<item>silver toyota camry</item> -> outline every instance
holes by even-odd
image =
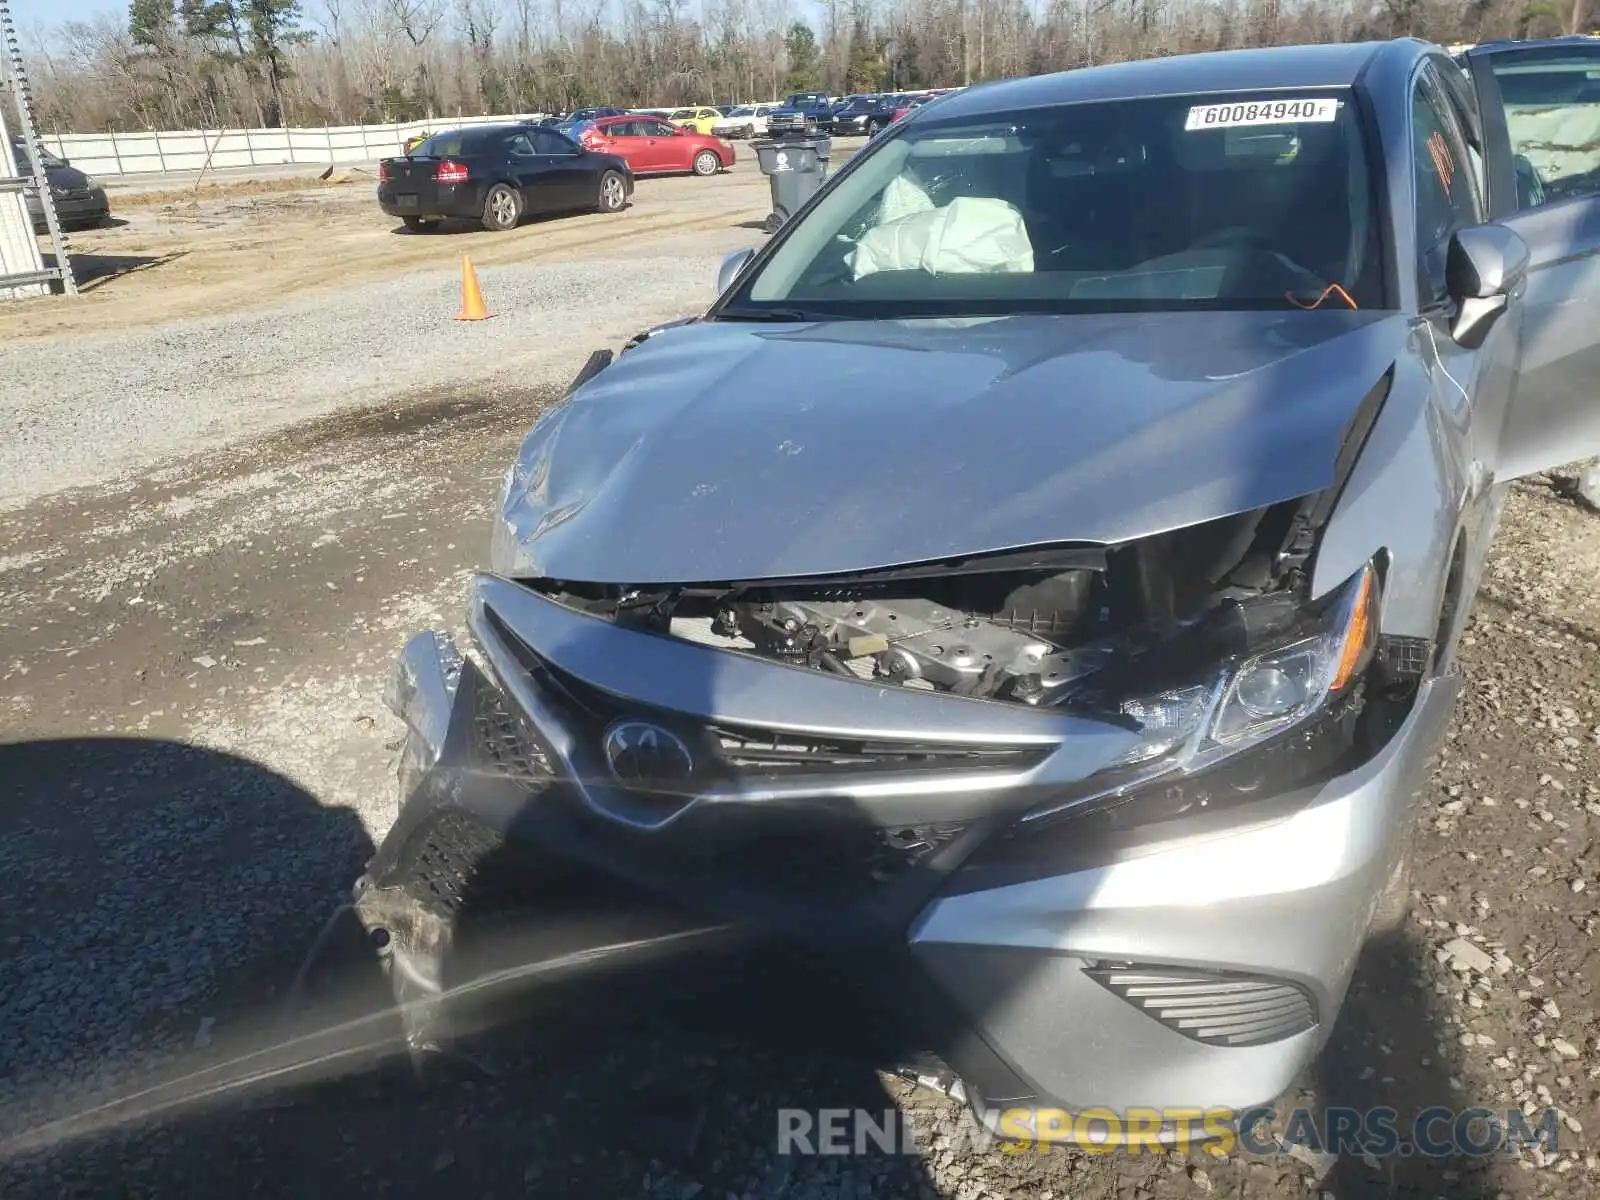
[[[475,578],[464,634],[420,633],[397,664],[389,703],[408,725],[398,821],[357,885],[359,912],[382,941],[415,1045],[434,1038],[453,931],[484,863],[564,864],[707,920],[871,951],[853,958],[993,1125],[1007,1109],[1241,1108],[1279,1096],[1328,1038],[1363,940],[1404,913],[1409,806],[1462,685],[1453,654],[1510,481],[1599,452],[1600,211],[1593,191],[1518,188],[1533,170],[1493,86],[1506,64],[1490,55],[1458,67],[1439,48],[1408,40],[1167,58],[976,87],[927,105],[857,155],[763,249],[730,257],[709,310],[600,354],[528,434],[497,503],[488,571]]]

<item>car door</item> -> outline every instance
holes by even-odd
[[[543,211],[563,211],[594,205],[598,192],[598,184],[582,150],[574,141],[554,129],[539,128],[530,132],[541,163],[541,186],[546,190],[542,197]]]
[[[502,146],[504,157],[521,193],[525,213],[547,212],[552,210],[552,202],[559,185],[554,174],[555,164],[549,157],[538,154],[532,132],[516,132],[503,140]]]
[[[1457,231],[1486,222],[1490,216],[1484,166],[1486,159],[1481,116],[1455,65],[1435,55],[1421,73],[1413,100],[1413,156],[1415,217],[1420,245],[1426,249],[1418,292],[1442,319],[1428,349],[1436,355],[1443,386],[1442,401],[1448,409],[1461,402],[1469,504],[1482,499],[1497,474],[1501,434],[1515,393],[1520,352],[1520,297],[1506,319],[1497,322],[1481,345],[1470,349],[1457,345],[1448,334],[1455,303],[1444,289],[1450,240]]]
[[[664,172],[684,171],[688,169],[690,139],[684,136],[685,131],[666,121],[657,120],[644,123],[644,133],[648,136],[651,171]]]
[[[1521,320],[1522,348],[1517,390],[1501,434],[1496,477],[1507,480],[1600,455],[1600,44],[1569,43],[1468,55],[1469,70],[1485,126],[1486,143],[1500,152],[1489,156],[1488,171],[1493,216],[1522,235],[1531,257]]]
[[[597,152],[613,154],[625,159],[636,173],[648,171],[646,139],[640,135],[642,122],[636,119],[599,120],[591,129],[592,137],[586,140],[586,145]]]
[[[1411,347],[1429,377],[1431,404],[1437,416],[1433,429],[1448,463],[1443,495],[1438,496],[1441,511],[1455,510],[1461,541],[1462,595],[1471,595],[1498,517],[1502,490],[1493,486],[1498,439],[1515,387],[1519,340],[1515,308],[1493,324],[1479,344],[1459,344],[1451,334],[1458,307],[1449,287],[1450,248],[1456,233],[1485,223],[1487,208],[1472,157],[1474,117],[1457,106],[1440,72],[1456,69],[1445,59],[1429,59],[1417,74],[1411,90],[1408,146],[1415,259],[1401,268],[1416,271],[1418,315]]]

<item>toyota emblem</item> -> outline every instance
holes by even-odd
[[[606,760],[613,776],[622,784],[633,786],[673,786],[687,783],[694,771],[694,760],[688,747],[682,739],[670,731],[651,723],[634,720],[624,720],[612,725],[605,733],[603,744]]]

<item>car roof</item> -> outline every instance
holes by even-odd
[[[979,116],[995,112],[1089,101],[1274,89],[1350,86],[1379,52],[1394,42],[1365,42],[1204,52],[1078,69],[1022,79],[976,85],[942,99],[939,109],[941,117]]]
[[[425,140],[431,140],[436,137],[456,135],[466,138],[524,131],[535,126],[525,122],[506,122],[502,123],[480,124],[443,128],[429,133]]]
[[[1600,38],[1593,35],[1566,35],[1554,37],[1534,39],[1495,39],[1467,47],[1461,55],[1468,58],[1488,57],[1498,53],[1536,49],[1557,49],[1587,47],[1592,48],[1600,47]]]

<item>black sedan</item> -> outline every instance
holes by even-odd
[[[862,96],[854,98],[834,112],[835,133],[841,135],[855,134],[869,136],[874,135],[891,123],[898,106],[896,102],[885,97],[871,96]]]
[[[380,161],[378,199],[383,213],[401,218],[412,232],[428,228],[447,218],[473,219],[489,230],[510,230],[527,214],[585,210],[613,212],[623,209],[635,185],[628,163],[616,156],[588,151],[554,129],[522,124],[506,124],[445,131],[433,135],[406,155]]]
[[[97,226],[109,219],[110,209],[106,191],[96,181],[67,161],[47,151],[42,151],[40,158],[43,165],[58,217],[63,228],[80,228]],[[39,196],[31,191],[25,194],[30,219],[36,232],[46,232],[47,224]],[[18,172],[24,178],[32,177],[32,157],[24,142],[14,140],[11,147]]]

